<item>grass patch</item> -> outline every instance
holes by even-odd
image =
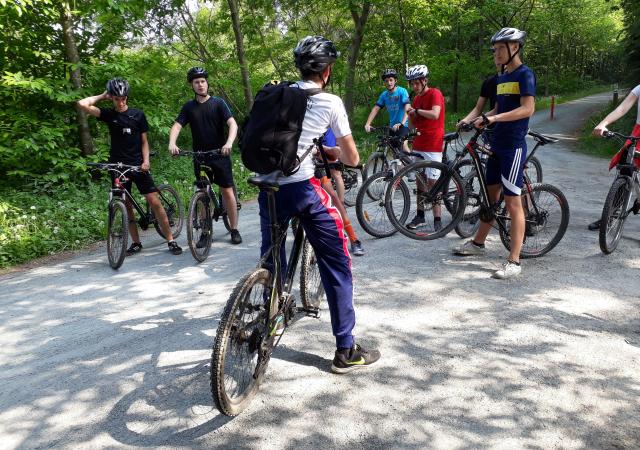
[[[606,109],[593,115],[586,121],[581,133],[579,140],[580,144],[577,148],[581,152],[587,154],[604,158],[611,158],[620,148],[621,144],[617,140],[605,139],[592,135],[593,128],[608,114],[617,106],[610,103]],[[623,117],[608,127],[610,130],[625,134],[630,134],[636,122],[636,108],[632,107],[630,111]]]

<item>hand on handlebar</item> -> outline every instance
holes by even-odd
[[[364,128],[367,133],[370,133],[372,131],[372,127],[368,124],[366,124],[365,123]]]
[[[403,125],[399,123],[395,124],[390,128],[395,132]]]
[[[180,151],[180,149],[176,146],[178,145],[172,144],[174,145],[169,145],[169,150],[172,155],[175,156],[179,155]]]
[[[608,133],[609,131],[606,126],[601,125],[597,125],[592,132],[594,136],[608,137]]]

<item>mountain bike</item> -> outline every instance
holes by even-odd
[[[639,176],[640,162],[640,153],[636,148],[636,144],[640,141],[640,137],[628,136],[612,131],[605,131],[602,136],[609,139],[614,138],[625,141],[622,147],[613,157],[610,164],[610,169],[616,167],[617,175],[612,184],[605,201],[602,213],[599,232],[599,243],[601,250],[604,254],[610,254],[616,249],[622,236],[625,221],[630,214],[637,215],[640,211],[640,180]]]
[[[330,163],[331,169],[340,171],[344,187],[344,202],[345,207],[350,207],[354,206],[356,202],[356,198],[363,180],[365,179],[363,168],[361,164],[354,166],[350,166],[338,161]],[[332,177],[331,179],[335,189],[335,182]]]
[[[126,255],[129,219],[126,207],[126,199],[129,198],[133,207],[138,213],[139,217],[137,222],[142,230],[146,230],[152,224],[160,236],[166,239],[159,222],[147,202],[144,209],[125,187],[128,172],[141,172],[140,166],[135,166],[118,163],[85,163],[90,167],[100,170],[104,170],[115,174],[113,184],[109,194],[108,215],[107,253],[110,266],[114,269],[118,269],[122,264]],[[178,237],[183,227],[184,215],[183,205],[177,193],[171,186],[164,184],[157,185],[159,198],[165,210],[174,240]]]
[[[412,139],[415,135],[415,133],[405,137],[391,135],[392,128],[387,126],[380,127],[371,127],[371,131],[378,131],[376,149],[368,158],[364,165],[363,172],[364,180],[377,173],[387,170],[390,162],[397,158],[397,152],[401,151],[403,141]]]
[[[362,228],[369,234],[375,237],[380,238],[391,236],[397,231],[388,218],[385,206],[385,195],[390,182],[398,171],[403,167],[412,163],[417,159],[421,159],[422,155],[417,152],[405,153],[402,149],[402,141],[414,138],[415,132],[405,137],[379,136],[381,144],[385,146],[392,154],[382,153],[368,160],[374,162],[370,169],[375,171],[368,176],[360,189],[356,198],[356,216]],[[407,202],[400,199],[410,197],[408,182],[403,182],[400,188],[396,190],[395,195],[402,197],[393,203],[401,208],[394,213],[405,220],[410,208],[406,208]],[[378,162],[381,168],[377,167]]]
[[[479,204],[480,190],[479,180],[476,172],[470,159],[463,159],[468,153],[465,145],[457,146],[454,158],[460,174],[463,178],[464,183],[467,193],[467,208],[462,218],[455,227],[455,231],[460,237],[465,238],[473,236],[480,226],[479,214],[477,213]],[[524,163],[524,175],[530,184],[537,183],[542,183],[543,179],[542,166],[538,158],[534,156],[539,146],[557,142],[557,139],[546,136],[529,129],[528,134],[537,142],[532,151],[528,153]],[[483,172],[487,160],[491,152],[490,147],[486,141],[488,133],[484,132],[476,144]],[[447,164],[447,162],[443,154],[443,163]]]
[[[271,240],[272,245],[262,257],[259,266],[241,278],[231,294],[220,320],[213,347],[211,363],[211,387],[213,399],[221,412],[229,416],[236,416],[245,409],[257,392],[264,376],[272,353],[287,327],[291,325],[299,312],[317,316],[320,303],[324,295],[317,271],[317,265],[310,246],[306,241],[303,228],[296,217],[291,220],[291,227],[294,232],[294,240],[290,251],[285,274],[280,258],[280,252],[285,243],[289,224],[281,225],[277,219],[275,193],[279,188],[279,179],[283,174],[280,170],[250,178],[249,182],[267,194]],[[302,307],[297,307],[292,291],[296,271],[301,253],[303,257],[303,268],[301,279]],[[272,270],[266,269],[266,263],[270,258]]]
[[[199,262],[205,261],[210,252],[213,235],[213,221],[217,222],[221,219],[227,231],[232,231],[227,211],[222,200],[222,192],[216,193],[207,174],[207,169],[212,170],[209,166],[200,162],[207,155],[220,155],[220,149],[205,151],[186,151],[182,150],[175,156],[186,156],[193,157],[198,177],[194,183],[195,189],[190,200],[187,225],[187,238],[189,247],[194,258]],[[241,205],[236,196],[237,209],[241,210]]]
[[[464,180],[454,168],[455,162],[447,164],[430,161],[418,162],[404,168],[395,176],[386,194],[385,205],[392,223],[402,234],[413,239],[426,240],[436,239],[446,235],[464,218],[468,220],[473,217],[486,222],[495,221],[494,227],[498,230],[503,245],[510,250],[510,218],[503,199],[495,203],[490,200],[480,157],[481,152],[488,152],[489,157],[493,156],[492,152],[477,143],[484,130],[466,124],[461,128],[465,131],[475,131],[474,136],[467,142],[465,149],[471,158],[473,169],[472,178],[477,178],[478,191],[471,194],[466,183],[469,179]],[[525,176],[521,197],[524,209],[526,230],[521,255],[522,259],[542,256],[555,247],[565,234],[569,219],[569,206],[563,193],[554,186],[542,183],[532,183],[529,176]],[[415,201],[425,212],[425,221],[423,225],[412,229],[393,214],[394,191],[408,175],[414,176],[422,189],[418,189],[413,192]],[[436,206],[440,206],[441,216],[441,225],[438,230],[434,221],[426,218],[426,212],[432,213]],[[540,146],[556,140],[536,133],[538,144],[532,153]],[[467,198],[473,194],[471,201]]]

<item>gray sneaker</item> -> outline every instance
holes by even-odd
[[[453,254],[460,256],[472,256],[483,255],[485,252],[485,247],[483,246],[481,247],[475,244],[472,239],[466,242],[453,249]]]
[[[520,274],[522,270],[521,265],[512,262],[508,260],[506,263],[504,263],[502,268],[493,273],[493,278],[502,279],[506,279],[514,277]]]
[[[355,256],[362,256],[366,253],[365,252],[360,241],[358,240],[357,240],[352,243],[351,244],[351,253]]]

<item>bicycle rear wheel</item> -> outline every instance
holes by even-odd
[[[173,237],[175,239],[179,236],[182,230],[184,219],[184,211],[181,199],[176,192],[171,186],[164,184],[157,186],[158,190],[159,198],[167,216]],[[156,230],[161,237],[165,239],[167,238],[164,234],[156,217],[153,217],[153,212],[151,212],[153,219],[153,223]]]
[[[219,410],[227,416],[236,416],[246,408],[257,392],[266,368],[262,354],[268,334],[267,323],[268,314],[265,304],[269,298],[268,288],[270,273],[265,269],[258,269],[244,276],[235,287],[227,303],[218,327],[212,351],[210,376],[212,396]]]
[[[568,227],[570,213],[566,198],[562,192],[554,186],[547,184],[533,184],[529,192],[522,195],[525,217],[525,235],[520,255],[523,259],[539,257],[547,253],[555,247],[563,237]],[[500,238],[506,248],[510,251],[510,241],[509,230],[511,221],[507,219],[505,229],[500,228]]]
[[[325,291],[321,280],[316,257],[314,251],[309,242],[305,239],[303,244],[302,259],[302,263],[300,277],[300,283],[301,301],[305,309],[318,310],[321,303],[325,297]]]
[[[345,167],[342,174],[345,189],[344,198],[344,205],[347,207],[351,207],[355,205],[358,192],[364,178],[363,172],[363,168],[351,168]]]
[[[539,160],[533,155],[529,160],[525,166],[524,171],[527,175],[529,177],[530,183],[543,183],[543,173],[542,166]]]
[[[118,269],[122,264],[126,255],[128,236],[128,214],[124,202],[119,199],[114,199],[109,203],[108,224],[107,249],[108,258],[110,266],[114,269]]]
[[[189,247],[194,258],[199,262],[203,262],[208,256],[210,252],[213,234],[210,199],[206,192],[202,191],[196,191],[191,199],[189,207],[189,214],[187,224],[187,238]]]
[[[369,177],[362,186],[356,199],[356,214],[358,221],[363,229],[369,234],[378,238],[382,238],[390,236],[396,233],[397,229],[392,224],[388,216],[385,205],[385,193],[393,178],[392,172],[388,171],[373,174]],[[407,220],[411,206],[410,202],[411,198],[409,188],[403,180],[394,192],[394,196],[391,200],[394,213],[402,224]]]
[[[464,213],[466,202],[466,190],[462,179],[456,171],[449,172],[448,166],[442,163],[431,161],[420,161],[405,167],[395,176],[385,194],[385,205],[389,219],[395,228],[407,237],[418,240],[430,240],[442,237],[452,230],[459,221]],[[397,212],[393,205],[393,200],[397,195],[397,190],[401,189],[402,181],[408,185],[411,197],[409,217],[414,216],[411,222],[406,223]],[[435,221],[436,216],[440,217],[440,221]],[[420,219],[419,210],[423,213]],[[436,191],[438,185],[443,186]]]
[[[479,176],[469,160],[469,164],[465,164],[462,171],[460,172],[463,177],[463,183],[465,187],[467,199],[465,209],[462,217],[455,228],[456,233],[462,238],[468,238],[475,234],[480,225],[481,189]],[[466,170],[471,166],[471,170]]]
[[[601,250],[604,254],[610,254],[616,249],[621,238],[625,220],[628,215],[627,207],[630,203],[631,189],[631,182],[626,178],[620,177],[615,179],[606,198],[602,213],[599,234],[599,243]]]

